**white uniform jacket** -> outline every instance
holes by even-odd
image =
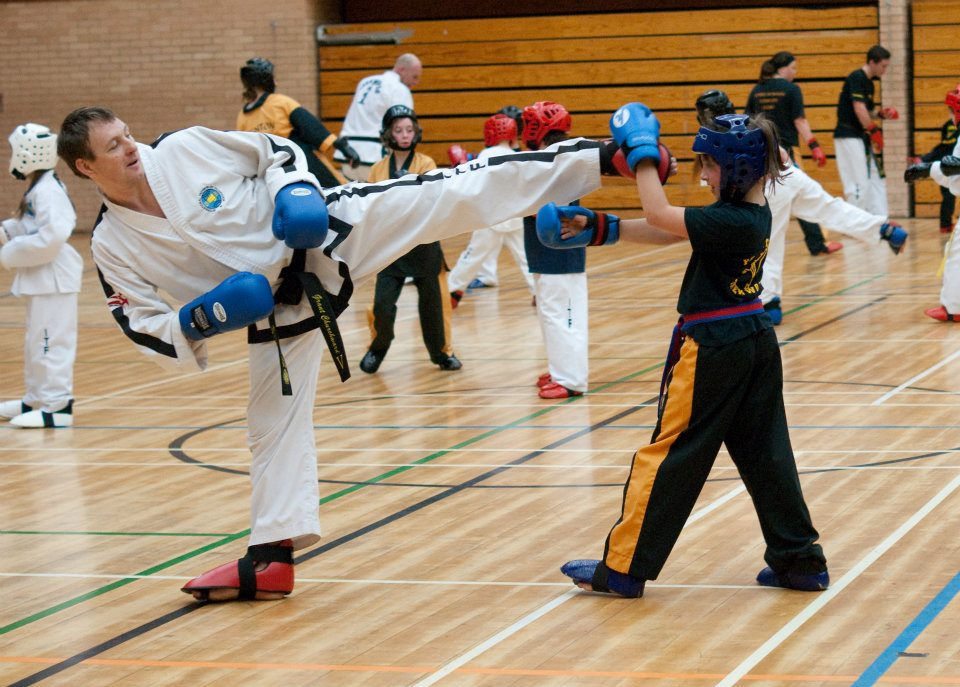
[[[76,214],[64,187],[53,171],[49,170],[25,193],[26,211],[22,217],[2,221],[11,239],[0,248],[0,265],[17,271],[10,291],[17,296],[75,293],[80,291],[83,265],[81,256],[74,248],[66,243],[76,224]]]
[[[167,219],[151,217],[106,201],[92,238],[92,249],[110,309],[124,332],[147,354],[172,367],[205,368],[206,344],[188,340],[180,330],[177,309],[240,270],[266,275],[274,290],[279,286],[281,269],[288,265],[294,252],[273,236],[271,228],[275,195],[283,186],[303,180],[320,187],[308,170],[302,151],[288,140],[267,134],[216,131],[195,126],[163,137],[153,146],[139,145],[145,175]],[[347,305],[356,281],[373,275],[413,247],[531,213],[547,202],[566,204],[599,187],[599,143],[575,138],[539,152],[515,154],[378,183],[351,183],[325,192],[331,225],[323,247],[306,251],[306,269],[317,275],[339,311]],[[311,311],[303,305],[277,307],[278,326],[302,321]],[[173,306],[160,295],[161,290],[180,302]]]
[[[383,73],[366,77],[359,82],[353,99],[343,122],[340,137],[347,138],[350,144],[360,156],[362,164],[372,165],[383,157],[380,133],[383,116],[388,108],[394,105],[404,105],[413,109],[413,100],[411,91],[400,79],[399,75],[391,69]],[[346,162],[341,152],[336,151],[333,158],[339,162]]]
[[[503,233],[520,232],[522,236],[523,226],[523,221],[522,217],[515,217],[492,226],[488,229],[498,233]],[[497,157],[503,155],[509,155],[515,153],[506,142],[501,145],[497,145],[485,148],[478,153],[477,158],[482,161],[492,157]]]
[[[960,175],[947,176],[943,174],[940,168],[940,161],[932,163],[930,170],[930,178],[942,186],[950,190],[953,195],[960,197]],[[960,156],[960,142],[958,142],[955,147],[952,153],[953,156]]]

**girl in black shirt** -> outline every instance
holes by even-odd
[[[766,566],[757,577],[759,584],[811,591],[825,590],[829,581],[825,560],[802,493],[788,433],[782,391],[782,367],[776,334],[759,301],[761,272],[770,235],[771,215],[763,192],[767,178],[778,179],[782,169],[775,130],[770,122],[741,115],[722,115],[698,131],[693,147],[701,167],[701,175],[718,201],[702,209],[671,206],[662,188],[656,171],[659,124],[647,107],[631,103],[614,114],[610,126],[636,177],[646,219],[624,220],[583,208],[547,206],[537,215],[540,238],[553,245],[597,245],[618,240],[661,243],[688,238],[693,250],[682,284],[678,304],[680,315],[662,381],[658,417],[651,443],[636,451],[625,489],[621,514],[607,538],[602,560],[571,560],[560,569],[582,588],[633,597],[642,596],[645,580],[656,579],[695,504],[720,449],[724,443],[753,500],[766,544]]]

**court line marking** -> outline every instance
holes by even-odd
[[[232,361],[210,365],[206,369],[191,372],[175,373],[170,376],[101,395],[78,399],[74,403],[74,407],[89,405],[101,401],[124,396],[129,393],[141,391],[169,384],[181,382],[199,375],[217,372],[248,363],[248,358],[244,357]],[[343,336],[348,336],[368,332],[367,327],[358,327],[352,330],[342,332]],[[417,314],[412,314],[403,317],[399,317],[397,321],[413,320]],[[108,360],[103,363],[111,364]],[[167,374],[171,375],[168,370]]]
[[[136,581],[136,578],[124,578],[71,598],[0,627],[0,635],[13,631],[118,588]],[[408,465],[382,473],[361,484],[352,484],[318,500],[319,507],[396,475],[430,462],[445,455],[445,450],[424,457]],[[549,413],[570,403],[576,403],[579,396],[546,406],[511,422],[499,425],[455,444],[453,448],[470,445],[503,431],[513,425],[517,425]],[[149,567],[142,574],[153,574],[250,534],[250,529],[243,529],[234,534]],[[308,551],[299,557],[302,561],[329,549],[348,537],[360,536],[366,528],[362,528],[350,534]],[[625,415],[620,413],[591,427],[602,426]],[[642,369],[621,378],[625,380],[644,373],[649,369]],[[577,430],[572,437],[566,437],[561,441],[570,441],[590,426]],[[56,670],[70,668],[71,663]],[[560,439],[548,445],[559,444]]]
[[[778,647],[806,622],[823,608],[908,533],[931,512],[960,486],[960,476],[957,476],[885,539],[875,547],[845,574],[825,591],[817,593],[817,598],[774,634],[761,646],[731,671],[724,679],[717,683],[716,687],[732,687],[762,660]]]
[[[957,573],[945,586],[920,612],[877,658],[871,665],[867,667],[851,687],[871,687],[881,680],[887,671],[920,635],[937,617],[960,591],[960,573]]]
[[[341,672],[396,673],[422,674],[431,671],[431,666],[321,664],[317,663],[270,663],[129,659],[88,658],[82,661],[82,665],[108,667],[162,668],[208,668],[216,670]],[[505,668],[463,667],[455,672],[464,675],[487,675],[519,677],[610,678],[633,680],[713,680],[721,676],[714,673],[682,673],[660,672]],[[757,674],[745,677],[743,681],[792,682],[805,683],[816,682],[847,683],[854,679],[854,675]],[[916,687],[920,685],[960,685],[960,676],[905,676],[881,678],[882,683]],[[0,663],[54,665],[65,660],[57,657],[13,656],[0,656]]]
[[[617,382],[612,383],[619,383],[632,377],[642,374],[638,372],[633,375],[628,375],[630,376],[625,377]],[[177,381],[172,379],[170,380],[159,380],[154,383],[165,383],[168,381]],[[343,493],[348,493],[356,488],[352,488],[348,490],[343,490]],[[0,629],[0,630],[5,631],[11,629],[8,625],[8,628],[4,628]],[[183,375],[180,375],[176,380],[183,380]],[[223,545],[221,544],[225,542],[220,542],[213,545],[216,546]],[[232,365],[244,361],[233,361]],[[87,595],[87,598],[90,598],[91,595]],[[98,590],[97,594],[98,593],[103,593]],[[849,288],[855,288],[856,284],[855,286]],[[154,384],[153,382],[149,384]],[[562,406],[564,404],[561,404],[561,408]],[[194,556],[195,554],[197,552],[194,552]],[[558,406],[553,406],[556,407]],[[240,534],[242,533],[237,533]],[[102,590],[105,591],[107,590]]]
[[[296,584],[339,584],[415,586],[435,586],[526,587],[530,588],[543,587],[571,588],[571,582],[494,581],[476,580],[439,580],[336,578],[314,578],[297,576]],[[96,579],[108,579],[112,580],[133,579],[168,581],[189,581],[193,576],[92,573],[60,573],[0,572],[0,578]],[[727,584],[649,583],[646,588],[694,590],[700,589],[709,590],[727,589],[732,590],[749,590],[765,593],[777,590],[753,584],[745,585]]]
[[[886,400],[896,395],[905,388],[931,374],[942,367],[948,364],[958,357],[960,357],[960,349],[959,349],[942,360],[911,378],[894,389],[886,393],[871,403],[872,406],[878,406],[884,404]]]
[[[442,398],[463,394],[458,389],[438,392],[374,394],[370,393],[351,394],[347,393],[337,394],[337,399],[421,398]],[[180,401],[185,400],[196,400],[200,398],[238,399],[237,406],[218,406],[230,409],[235,409],[245,405],[246,396],[217,394],[206,397],[197,394],[189,395],[172,395],[126,396],[126,400],[144,400],[155,401],[161,399]],[[875,397],[876,391],[871,390],[840,390],[836,391],[826,390],[785,390],[783,395],[850,396],[861,395]],[[904,395],[960,396],[960,391],[928,389],[907,389]],[[834,385],[836,381],[810,381],[806,380],[796,381],[785,380],[785,383],[800,386],[809,385],[813,386]],[[639,385],[645,384],[654,389],[659,389],[659,380],[651,379],[647,380],[632,380],[631,383]],[[602,391],[603,395],[636,395],[634,391]],[[863,383],[857,383],[856,386],[877,386],[886,388],[891,385]],[[501,396],[506,392],[489,392],[489,395]],[[470,392],[482,394],[484,390],[480,389]],[[319,408],[330,407],[329,404],[315,406]],[[850,344],[850,339],[843,342],[834,342]],[[130,408],[130,406],[115,406],[119,408]],[[657,361],[661,360],[662,356],[656,356]]]
[[[573,588],[536,609],[453,660],[448,662],[425,678],[415,683],[412,687],[428,687],[436,683],[495,646],[523,629],[551,611],[580,593],[577,588]]]
[[[371,404],[351,404],[342,406],[354,410],[374,410],[393,411],[409,409],[475,409],[480,408],[494,410],[500,409],[531,408],[531,402],[517,403],[497,403],[493,404],[477,403],[395,403],[393,399],[383,398],[383,403]],[[881,405],[883,401],[876,400],[870,403],[844,402],[785,402],[785,408],[862,408]],[[647,396],[650,392],[639,391],[617,394],[627,397],[623,402],[600,403],[595,400],[581,406],[595,409],[606,408],[621,408],[636,405],[627,399]],[[952,398],[950,402],[937,403],[911,402],[906,401],[888,404],[887,407],[904,408],[939,408],[952,409],[960,407],[960,401]],[[246,406],[203,406],[178,404],[175,410],[179,412],[204,411],[221,411],[226,413],[235,414],[246,410]],[[163,411],[168,413],[172,410],[170,406],[127,406],[102,407],[98,410],[117,412]],[[519,394],[499,393],[491,392],[490,395],[500,398],[512,395],[530,400],[532,392]],[[595,399],[602,395],[615,395],[587,392],[585,399]],[[332,406],[318,406],[314,411],[322,411]],[[895,395],[895,390],[888,393],[885,397],[889,398]],[[472,396],[476,397],[485,395],[471,392]]]
[[[420,465],[413,463],[360,463],[318,462],[317,467],[321,469],[356,468],[370,468],[374,469],[423,467],[438,470],[451,470],[465,468],[550,471],[555,470],[606,470],[623,471],[630,467],[625,464],[585,464],[581,463],[530,465],[513,465],[473,463],[436,463]],[[197,467],[194,463],[177,464],[124,462],[99,462],[18,461],[0,463],[0,469],[7,467],[21,467],[54,468],[69,467],[89,469],[108,469],[121,467],[161,469]],[[885,465],[819,465],[798,463],[797,468],[802,473],[814,471],[824,472],[829,471],[951,471],[960,469],[960,465],[915,465],[911,464]],[[249,468],[250,462],[207,461],[203,465],[224,468]],[[713,470],[724,472],[736,471],[735,466],[713,466]],[[956,453],[956,449],[951,451],[932,451],[932,453]]]
[[[429,687],[466,664],[515,634],[583,591],[575,587],[535,609],[510,625],[439,668],[426,678],[415,683],[412,687]],[[745,486],[741,484],[735,487],[714,501],[689,516],[683,529],[703,518],[746,491]]]

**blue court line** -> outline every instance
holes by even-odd
[[[905,652],[916,638],[921,634],[960,591],[960,572],[928,603],[928,604],[900,634],[877,658],[860,676],[850,687],[872,687],[900,657],[901,652]]]

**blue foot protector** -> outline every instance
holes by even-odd
[[[592,559],[579,559],[566,562],[561,568],[561,572],[572,579],[576,585],[589,584],[595,592],[613,593],[628,598],[637,598],[643,595],[645,580],[612,570],[598,560]]]
[[[489,288],[489,285],[479,279],[475,278],[468,284],[468,289],[472,289]]]
[[[804,574],[789,572],[778,573],[766,566],[757,576],[757,582],[762,586],[786,588],[802,591],[823,591],[829,587],[829,575],[826,570],[818,573]]]

